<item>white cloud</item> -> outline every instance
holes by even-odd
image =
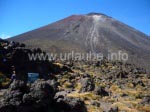
[[[3,33],[1,34],[0,35],[1,40],[2,39],[6,39],[12,37],[8,35],[7,35]]]

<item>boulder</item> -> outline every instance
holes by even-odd
[[[83,101],[82,101],[78,98],[65,97],[63,98],[60,100],[61,99],[57,99],[55,106],[56,106],[55,110],[58,112],[63,112],[61,111],[66,112],[86,112],[86,109]]]
[[[150,105],[150,95],[147,95],[142,99],[141,104],[145,104],[143,105],[147,104]]]
[[[118,107],[114,107],[110,108],[111,109],[107,112],[119,112],[119,111]]]
[[[97,87],[96,87],[94,91],[96,95],[105,96],[109,96],[109,94],[103,87],[99,86]]]
[[[45,104],[52,102],[52,100],[55,94],[54,88],[49,84],[45,81],[39,80],[35,81],[31,86],[30,91],[27,95],[26,93],[26,97],[23,98],[33,97],[31,98],[35,99],[35,102],[38,103],[47,103]],[[26,101],[26,99],[23,100]]]
[[[4,93],[3,97],[5,102],[2,103],[7,103],[11,105],[17,106],[21,104],[22,102],[22,98],[24,93],[27,92],[28,89],[25,83],[22,81],[14,80],[16,81],[13,81],[8,90]]]
[[[133,83],[134,86],[141,85],[139,86],[145,87],[145,86],[144,82],[140,79],[136,79],[138,80],[134,80]]]
[[[81,91],[82,92],[86,92],[93,91],[95,89],[95,85],[93,80],[90,78],[83,78],[78,82],[80,82],[82,86]]]
[[[0,103],[0,112],[21,112],[41,112],[39,111],[47,112],[48,109],[52,107],[50,106],[53,101],[53,96],[54,98],[55,93],[54,89],[50,84],[43,80],[39,80],[35,81],[29,88],[31,89],[28,89],[26,85],[23,81],[16,80],[11,84],[9,88],[4,95],[4,96]]]

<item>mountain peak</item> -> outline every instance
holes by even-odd
[[[150,61],[149,62],[146,60],[150,60],[150,54],[149,55],[150,49],[150,41],[147,36],[140,32],[119,21],[112,18],[104,14],[98,13],[88,13],[90,14],[74,15],[70,16],[64,19],[54,23],[26,33],[22,34],[8,40],[12,40],[25,43],[26,44],[35,48],[39,47],[49,52],[55,51],[59,53],[64,53],[72,51],[79,52],[94,52],[99,53],[99,52],[106,55],[111,51],[112,52],[124,51],[128,53],[130,57],[130,62],[148,67],[150,66]],[[142,60],[141,62],[134,58],[138,55],[140,55],[140,60]]]
[[[89,16],[104,16],[108,17],[108,16],[102,13],[91,12],[91,13],[86,14]]]

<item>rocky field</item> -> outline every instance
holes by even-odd
[[[115,61],[109,61],[105,59],[101,61],[61,61],[57,60],[52,62],[34,62],[16,61],[20,59],[24,59],[25,58],[20,58],[17,53],[18,45],[14,47],[15,43],[13,46],[8,42],[1,40],[0,47],[0,85],[2,93],[0,97],[0,112],[150,112],[150,75],[145,69],[137,67],[134,65],[126,63]],[[41,75],[40,78],[31,84],[26,82],[26,73],[34,71],[33,72],[47,73],[46,77]],[[17,79],[12,82],[10,81],[11,66],[16,66]],[[18,52],[26,53],[32,50],[19,49],[22,50]],[[38,67],[39,68],[43,68],[45,71],[39,71]],[[20,48],[25,47],[26,46],[18,44]],[[38,68],[33,70],[30,68]],[[6,59],[4,62],[4,58]],[[30,66],[29,68],[26,66]]]

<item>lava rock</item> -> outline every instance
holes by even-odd
[[[15,80],[11,83],[10,88],[11,92],[13,90],[17,90],[26,91],[27,87],[25,83],[23,82],[25,81]]]
[[[119,112],[119,111],[118,107],[112,107],[114,108],[109,108],[111,109],[107,112]]]
[[[102,87],[100,86],[94,89],[96,90],[94,91],[96,95],[105,96],[109,96],[109,93]]]
[[[78,98],[65,97],[65,98],[58,102],[58,100],[56,104],[55,103],[56,107],[56,111],[59,112],[63,112],[61,111],[68,112],[86,112],[86,109],[83,101],[82,101]]]
[[[38,80],[33,83],[30,87],[29,91],[25,91],[28,90],[26,85],[23,81],[20,81],[16,80],[11,84],[9,89],[8,89],[4,95],[4,96],[0,103],[0,112],[21,112],[42,112],[40,111],[46,112],[50,109],[52,108],[51,105],[53,101],[53,96],[54,98],[55,93],[54,89],[50,84],[43,80]],[[9,109],[6,108],[8,107]]]
[[[78,82],[80,82],[82,86],[81,91],[82,92],[86,92],[93,91],[95,89],[95,85],[93,80],[90,78],[83,78]]]
[[[142,99],[141,104],[145,104],[143,105],[147,104],[150,104],[150,95],[147,95]]]

